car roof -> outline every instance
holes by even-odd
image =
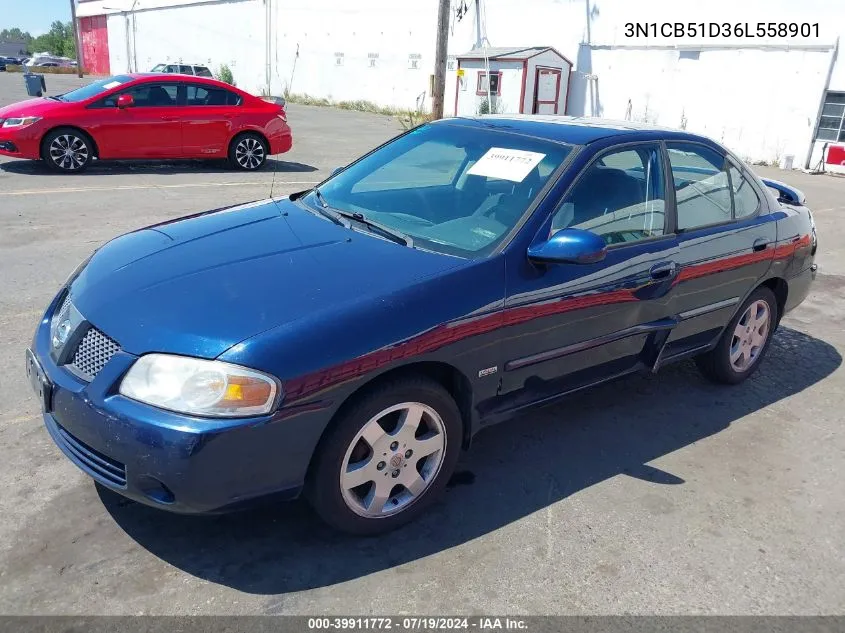
[[[125,75],[135,80],[142,79],[151,79],[161,81],[177,81],[182,78],[190,79],[191,83],[205,83],[219,87],[223,87],[237,91],[236,87],[211,77],[206,77],[177,73],[156,73],[151,72],[147,73],[129,73]]]
[[[575,145],[585,145],[603,138],[641,135],[645,132],[661,132],[674,139],[709,140],[699,136],[679,130],[631,121],[625,121],[588,117],[577,117],[558,115],[529,115],[510,114],[506,115],[485,115],[474,117],[459,117],[442,120],[447,122],[496,128],[506,131],[515,131],[537,137]]]

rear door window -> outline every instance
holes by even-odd
[[[241,97],[233,92],[220,88],[191,84],[187,86],[186,101],[186,105],[191,106],[227,106],[240,105],[241,101]]]
[[[734,203],[734,218],[739,219],[755,215],[760,205],[760,200],[752,185],[734,165],[730,165],[729,171],[731,182],[731,187]]]
[[[676,194],[677,218],[677,230],[682,231],[717,224],[732,220],[732,199],[725,156],[705,146],[691,143],[670,143],[667,147]]]

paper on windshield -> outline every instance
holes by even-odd
[[[503,179],[515,182],[522,182],[531,171],[544,158],[546,154],[522,150],[494,147],[489,150],[468,170],[467,174]]]
[[[108,90],[120,85],[121,85],[121,81],[112,81],[103,85],[103,90]]]

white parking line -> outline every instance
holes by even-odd
[[[212,182],[157,185],[126,185],[107,187],[73,187],[57,189],[24,190],[14,191],[0,191],[0,196],[17,196],[87,192],[165,189],[220,187],[234,187],[253,186],[269,187],[274,183],[268,182]],[[276,181],[275,186],[294,185],[310,185],[317,184],[321,181]]]

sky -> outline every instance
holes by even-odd
[[[51,23],[56,20],[66,22],[70,21],[70,5],[69,0],[0,0],[0,29],[18,27],[24,31],[28,31],[34,36],[46,33],[49,29]]]

